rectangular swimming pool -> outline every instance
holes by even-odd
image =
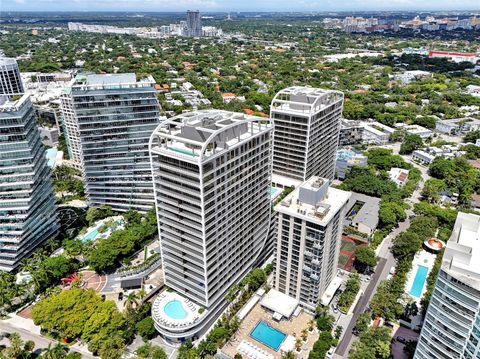
[[[416,298],[420,298],[426,281],[428,272],[428,268],[424,266],[420,265],[418,265],[414,280],[414,281],[410,290],[410,294]]]
[[[272,327],[267,323],[263,321],[259,321],[255,327],[250,334],[252,338],[273,349],[273,350],[277,351],[287,335],[284,333]]]
[[[93,240],[99,233],[97,229],[95,229],[88,233],[81,239],[82,243],[84,243]]]

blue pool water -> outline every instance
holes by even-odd
[[[279,193],[280,189],[275,187],[270,187],[270,192],[272,197],[276,195],[277,193],[278,191]]]
[[[426,281],[428,272],[428,268],[424,266],[418,265],[417,267],[417,271],[415,276],[414,281],[410,290],[410,294],[416,298],[420,298],[422,293],[422,291]]]
[[[255,327],[250,334],[251,337],[269,347],[274,350],[278,350],[281,344],[284,340],[286,338],[286,334],[272,327],[267,323],[261,320]]]
[[[164,307],[164,311],[167,315],[173,319],[184,319],[186,318],[188,313],[187,313],[183,307],[182,303],[178,300],[171,300],[171,301],[167,303]]]
[[[54,167],[56,162],[56,158],[58,151],[56,148],[50,148],[46,150],[46,157],[48,161],[48,165],[51,169],[52,168]]]
[[[98,229],[94,229],[86,234],[81,240],[83,244],[84,243],[92,240],[98,235],[99,235]],[[119,219],[115,222],[119,225],[125,224],[123,219]]]
[[[94,230],[86,234],[82,239],[82,243],[84,243],[90,241],[96,237],[99,233],[97,229]]]

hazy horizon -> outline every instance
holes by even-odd
[[[340,3],[335,0],[300,0],[296,2],[284,0],[264,0],[260,2],[253,0],[244,0],[240,2],[232,0],[178,0],[174,2],[161,0],[56,0],[3,0],[0,8],[0,12],[13,11],[40,11],[44,12],[71,11],[92,12],[99,11],[130,12],[180,12],[192,9],[208,12],[313,12],[398,11],[479,11],[480,5],[478,0],[426,0],[421,2],[413,0],[345,0]]]

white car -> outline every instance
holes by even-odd
[[[335,347],[331,347],[327,353],[326,356],[326,358],[332,358],[336,348]]]

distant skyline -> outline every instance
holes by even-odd
[[[174,1],[168,0],[1,0],[0,9],[0,18],[1,12],[10,11],[153,11],[184,11],[188,9],[198,10],[206,12],[224,11],[228,12],[243,11],[376,11],[408,11],[475,10],[480,10],[480,0],[426,0],[422,1],[414,0],[301,0],[294,1],[288,0],[202,0],[178,0]]]

